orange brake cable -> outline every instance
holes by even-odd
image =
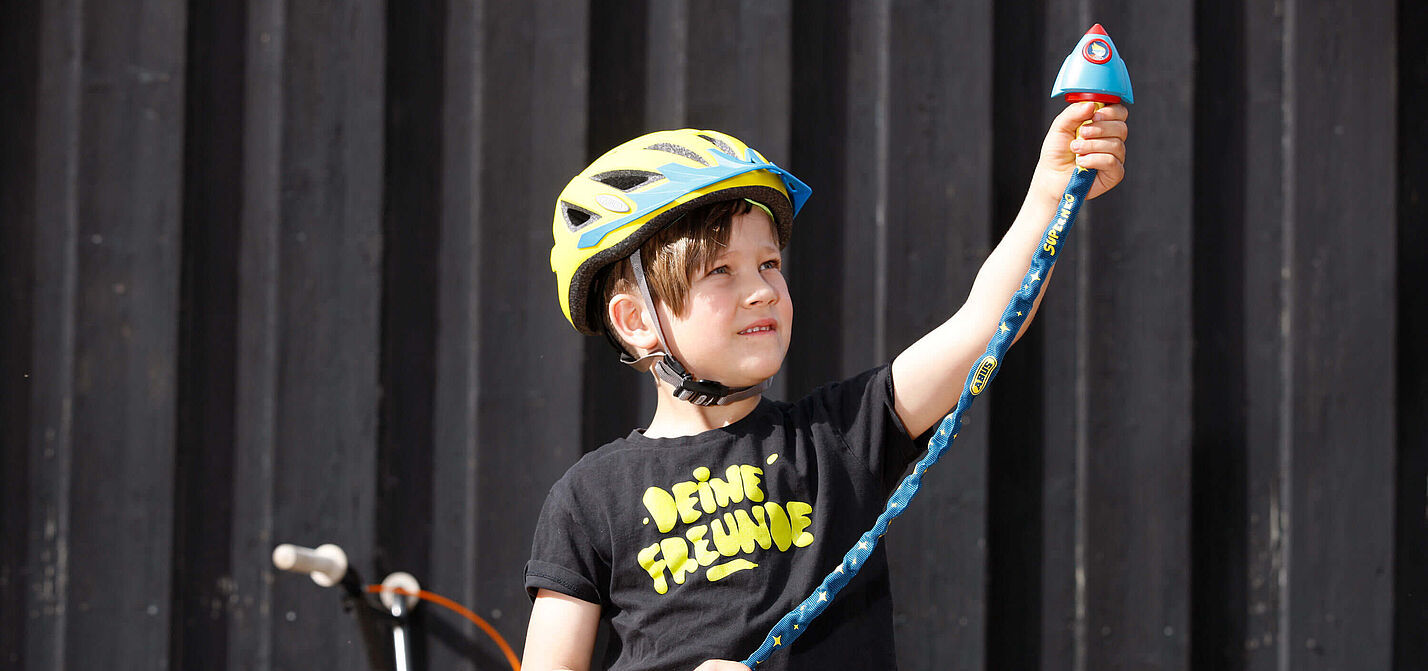
[[[503,653],[514,671],[520,671],[520,661],[500,633],[485,620],[470,610],[458,603],[448,598],[426,590],[420,590],[414,595],[408,591],[400,588],[394,588],[388,589],[379,584],[366,585],[366,591],[370,593],[379,593],[387,591],[403,596],[414,596],[441,606],[461,615],[477,625],[483,631],[496,643]]]

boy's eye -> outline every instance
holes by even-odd
[[[709,274],[726,274],[730,271],[727,266],[717,266],[709,271]]]
[[[761,270],[774,269],[781,269],[781,260],[777,259],[772,259],[765,262],[760,266]]]

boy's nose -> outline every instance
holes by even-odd
[[[751,287],[745,302],[749,305],[771,304],[777,302],[778,298],[778,293],[771,283],[760,276],[754,281],[754,286]]]

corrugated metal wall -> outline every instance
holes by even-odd
[[[548,273],[549,213],[561,185],[594,155],[646,129],[716,127],[746,139],[815,187],[788,256],[799,329],[775,393],[785,397],[888,359],[959,306],[981,261],[1017,210],[1054,104],[1045,98],[1059,61],[1091,23],[1102,22],[1125,54],[1136,86],[1126,183],[1087,208],[1038,320],[915,506],[890,533],[902,669],[1415,669],[1428,657],[1428,302],[1417,274],[1427,267],[1428,9],[1416,2],[1325,0],[830,2],[815,0],[521,2],[272,0],[112,2],[3,0],[0,27],[0,438],[1,442],[0,665],[8,669],[355,669],[364,664],[354,625],[329,592],[269,568],[275,542],[342,543],[367,578],[402,568],[489,618],[519,649],[529,608],[519,577],[544,491],[581,454],[649,417],[648,386],[562,322]],[[502,669],[500,654],[473,629],[427,611],[418,650],[432,669]]]

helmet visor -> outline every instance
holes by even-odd
[[[715,165],[696,168],[677,163],[666,164],[659,169],[665,178],[650,188],[627,196],[636,202],[630,214],[591,228],[580,234],[577,247],[583,249],[595,248],[609,234],[652,212],[659,211],[677,200],[697,193],[709,186],[742,174],[761,169],[779,177],[790,200],[795,218],[811,194],[811,188],[789,172],[764,159],[750,147],[743,160],[717,150],[710,150],[719,162]]]

